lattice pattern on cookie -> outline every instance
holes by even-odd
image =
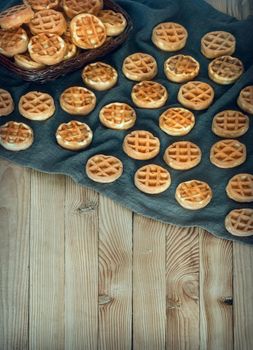
[[[69,123],[65,123],[61,124],[57,130],[57,133],[64,141],[76,143],[82,142],[82,143],[86,141],[89,142],[92,136],[92,134],[91,130],[88,126],[87,124],[76,121],[70,121]]]
[[[185,75],[191,74],[197,71],[199,67],[199,65],[197,61],[190,56],[181,55],[177,55],[168,59],[165,63],[165,69],[170,71],[174,73],[174,74]]]
[[[172,130],[177,131],[179,132],[192,127],[193,126],[195,122],[195,118],[193,114],[193,113],[186,109],[182,108],[170,108],[161,115],[160,119],[160,123],[164,129]]]
[[[85,106],[89,106],[95,102],[95,96],[92,92],[87,89],[80,87],[71,87],[69,88],[63,92],[62,97],[63,101],[67,104],[72,107],[77,108]]]
[[[213,91],[211,87],[206,83],[202,82],[193,81],[187,83],[181,87],[182,91],[182,94],[183,98],[191,102],[196,104],[205,102],[213,97]]]
[[[165,98],[167,94],[165,89],[161,84],[151,81],[143,81],[143,82],[136,84],[133,88],[132,92],[137,100],[148,103],[152,102],[156,102]]]
[[[127,135],[125,139],[126,146],[131,149],[135,152],[144,154],[154,152],[159,146],[159,142],[157,138],[153,136],[150,132],[136,130]]]
[[[166,23],[162,23],[158,25],[155,29],[155,34],[158,39],[165,42],[165,43],[170,42],[175,43],[180,42],[185,39],[186,35],[186,30],[180,24],[172,22],[168,22]]]
[[[103,83],[114,80],[117,76],[117,73],[114,68],[113,68],[107,64],[100,62],[95,62],[97,63],[93,63],[86,66],[83,73],[86,79],[96,82],[103,82]]]
[[[40,56],[52,56],[52,57],[58,54],[58,53],[62,51],[64,44],[63,40],[57,35],[52,34],[48,33],[41,33],[31,38],[29,45],[30,50],[32,53],[37,54]]]
[[[20,101],[20,106],[24,112],[29,112],[29,114],[35,114],[33,115],[46,113],[52,109],[54,103],[53,100],[51,96],[45,93],[38,92],[34,91],[36,92],[30,92],[22,97]]]
[[[233,226],[232,227],[232,230],[239,233],[243,233],[251,235],[252,234],[253,236],[253,209],[236,209],[232,211],[231,211],[228,216],[229,220],[229,225]]]
[[[178,193],[178,196],[185,202],[192,203],[193,205],[197,203],[205,202],[211,195],[211,190],[208,184],[204,182],[195,180],[190,181],[184,182],[179,185],[177,189]]]
[[[98,18],[100,18],[104,24],[105,23],[111,25],[111,26],[116,25],[124,25],[125,23],[125,19],[121,13],[118,13],[111,10],[101,10],[98,14]]]
[[[88,161],[87,165],[87,169],[93,176],[103,178],[110,178],[116,176],[121,172],[122,168],[122,164],[120,160],[114,157],[110,156],[98,155],[96,155],[91,158]]]
[[[86,48],[90,48],[97,47],[102,45],[106,39],[106,33],[105,28],[101,21],[96,17],[92,15],[82,14],[77,17],[73,19],[71,23],[72,33],[73,38],[75,42],[78,46]]]
[[[108,123],[114,125],[120,125],[124,123],[128,123],[132,121],[132,120],[136,118],[136,114],[133,108],[128,105],[124,103],[112,103],[102,108],[104,109],[101,110],[101,115],[104,120]]]
[[[222,136],[226,136],[226,134],[231,134],[231,132],[238,132],[243,131],[248,128],[248,117],[246,116],[242,113],[238,111],[234,110],[226,110],[219,113],[214,117],[213,124],[213,128],[218,131],[219,136],[222,132]]]
[[[234,57],[228,56],[223,56],[217,58],[211,62],[209,67],[212,73],[213,73],[223,78],[233,78],[237,77],[241,75],[244,69],[242,62],[238,59]]]
[[[245,156],[245,146],[241,143],[236,140],[230,139],[228,140],[222,140],[216,143],[212,148],[212,155],[215,161],[219,163],[228,164],[232,164],[237,161],[243,159]]]
[[[36,34],[41,33],[53,33],[61,35],[65,30],[66,28],[66,22],[62,14],[62,13],[52,10],[48,9],[50,10],[44,10],[37,12],[31,21],[30,20],[29,26],[32,32]]]
[[[11,110],[13,105],[13,101],[11,95],[6,90],[2,89],[0,89],[0,117],[2,114],[2,112],[6,113],[4,112]]]
[[[235,44],[235,40],[234,36],[227,32],[219,31],[215,31],[217,32],[211,32],[206,34],[202,39],[202,45],[207,49],[218,52],[226,52],[233,48]]]
[[[128,71],[133,75],[140,75],[140,76],[144,75],[148,75],[156,70],[157,66],[155,59],[150,55],[143,53],[136,53],[127,57],[124,61],[124,70]]]
[[[167,170],[157,165],[150,164],[145,166],[144,166],[137,171],[135,176],[135,180],[139,182],[141,184],[147,187],[152,188],[160,187],[166,185],[170,180],[170,176]]]
[[[191,142],[187,141],[180,141],[174,143],[166,149],[166,157],[173,161],[177,163],[184,163],[186,164],[190,162],[194,162],[200,158],[201,154],[199,147]]]
[[[245,200],[246,199],[247,201],[252,200],[253,202],[253,175],[251,174],[244,173],[242,174],[238,174],[233,177],[229,182],[227,188],[233,197],[235,196],[241,199],[241,200]]]
[[[69,12],[71,13],[71,17],[73,17],[81,13],[86,13],[97,14],[99,10],[103,7],[103,1],[101,0],[63,0],[63,5],[64,9],[67,9],[67,13]]]
[[[6,30],[0,30],[0,48],[7,52],[12,49],[19,45],[20,45],[20,43],[27,41],[27,35],[25,31],[21,28],[17,28],[19,29],[4,31]]]
[[[251,105],[252,105],[252,109],[253,107],[253,84],[252,86],[248,86],[243,89],[240,94],[240,99],[241,99],[245,102]]]
[[[26,141],[32,137],[32,132],[30,128],[26,125],[27,124],[14,122],[12,121],[0,126],[0,139],[1,139],[3,143],[16,144],[20,144]]]
[[[31,6],[34,10],[41,10],[54,8],[58,6],[59,2],[59,0],[24,0],[24,3]]]

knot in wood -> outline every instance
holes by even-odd
[[[105,305],[111,303],[113,300],[113,298],[108,295],[104,294],[105,295],[99,295],[99,305]]]

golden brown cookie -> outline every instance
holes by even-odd
[[[153,56],[150,55],[145,53],[138,52],[131,55],[125,58],[123,65],[122,70],[124,74],[128,79],[136,81],[150,80],[154,78],[157,74],[157,63]]]
[[[229,181],[226,188],[226,192],[229,198],[230,198],[238,202],[244,203],[249,202],[253,202],[253,175],[251,174],[245,173],[241,173],[232,177]]]
[[[155,164],[148,164],[138,169],[135,174],[134,179],[135,186],[141,191],[145,193],[152,194],[158,194],[163,192],[167,190],[169,187],[171,183],[171,179],[170,174],[167,170]]]
[[[240,94],[237,101],[238,105],[243,111],[248,113],[253,114],[253,84],[252,86],[248,86],[241,90]]]
[[[65,123],[60,124],[56,132],[56,139],[58,144],[63,148],[71,150],[76,151],[84,149],[88,147],[92,141],[93,135],[92,131],[89,126],[85,123],[83,123],[78,121],[72,120],[71,122]]]
[[[202,155],[202,153],[199,147],[195,144],[189,141],[179,141],[173,143],[166,149],[164,154],[164,158],[163,158],[166,164],[173,168],[177,170],[187,170],[192,168],[196,166],[200,163]]]
[[[189,81],[193,79],[199,74],[200,66],[198,62],[192,57],[187,55],[183,55],[181,54],[179,55],[173,56],[167,59],[164,64],[164,70],[165,74],[168,79],[168,80],[179,83]]]
[[[154,28],[152,34],[152,41],[156,46],[162,50],[167,51],[176,51],[182,49],[186,44],[187,39],[188,37],[188,33],[186,29],[181,25],[177,23],[171,22],[164,22],[166,23],[161,23]]]
[[[235,209],[233,210],[226,216],[225,221],[225,226],[228,232],[236,236],[245,237],[252,236],[253,234],[253,209],[248,208],[244,208],[242,209]]]
[[[9,30],[19,28],[22,24],[27,23],[33,18],[34,14],[34,13],[30,6],[26,6],[25,4],[21,4],[9,8],[1,12],[0,13],[0,24],[1,28],[5,30]]]
[[[20,97],[19,106],[18,104],[20,114],[26,118],[31,120],[35,120],[39,121],[46,120],[53,116],[53,115],[55,111],[55,106],[53,98],[48,94],[43,92],[33,91],[32,91]]]
[[[248,131],[249,125],[249,120],[248,116],[245,115],[239,111],[233,110],[224,110],[215,115],[213,119],[212,126],[212,130],[217,136],[230,138],[234,138],[239,137],[243,135]]]
[[[18,54],[23,53],[27,50],[28,44],[29,39],[24,29],[20,28],[12,30],[0,30],[0,54],[2,54],[8,57],[13,57],[13,56]]]
[[[162,85],[156,82],[152,81],[143,81],[133,86],[131,95],[132,99],[136,106],[143,108],[151,109],[158,108],[164,106],[168,98],[168,93],[166,88]]]
[[[5,124],[0,126],[0,145],[1,145],[6,149],[12,151],[19,151],[24,150],[28,148],[32,145],[33,141],[33,132],[31,128],[27,125],[23,123],[13,122],[15,121],[10,121]]]
[[[82,87],[74,86],[69,88],[68,88],[61,94],[60,99],[60,104],[63,110],[68,113],[74,115],[86,115],[90,113],[95,107],[96,103],[96,97],[94,93],[87,89]]]
[[[103,8],[103,0],[62,0],[62,5],[64,10],[68,17],[72,18],[81,13],[89,13],[95,15],[97,15],[99,11]]]
[[[127,25],[127,22],[124,16],[120,13],[110,10],[102,10],[97,14],[98,18],[102,21],[105,26],[107,35],[110,36],[117,36],[121,34],[125,29]]]
[[[66,47],[65,55],[64,56],[63,60],[67,60],[71,58],[72,58],[78,54],[78,50],[79,50],[75,44],[73,42],[71,37],[70,32],[68,32],[68,31],[64,33],[62,37],[65,43]]]
[[[196,210],[201,209],[207,206],[210,202],[212,198],[212,191],[209,185],[205,182],[197,180],[192,180],[184,182],[183,182],[179,184],[176,190],[176,194],[175,197],[179,204],[183,207],[190,210]]]
[[[246,146],[238,141],[239,140],[229,139],[225,139],[227,140],[223,140],[219,141],[212,146],[210,154],[210,161],[215,165],[220,168],[233,168],[238,166],[242,164],[246,161],[246,157],[247,153],[246,150]]]
[[[215,32],[210,32],[206,34],[205,34],[201,40],[201,50],[202,54],[208,58],[212,59],[218,57],[226,55],[232,55],[235,51],[236,44],[236,40],[235,38],[231,33],[223,31],[213,31]]]
[[[174,136],[182,136],[187,134],[191,131],[195,124],[195,119],[194,114],[190,111],[184,108],[178,107],[172,107],[163,112],[159,119],[159,125],[161,129],[162,130],[169,135]]]
[[[108,64],[101,62],[96,62],[88,65],[84,68],[82,74],[82,78],[85,84],[90,87],[94,89],[99,91],[103,91],[111,89],[112,87],[116,85],[118,79],[118,75],[117,71],[113,67]]]
[[[33,10],[38,11],[43,10],[47,9],[46,10],[50,9],[57,8],[59,4],[59,0],[23,0],[23,1],[27,6],[31,6]]]
[[[135,111],[132,107],[125,103],[114,102],[109,104],[105,106],[100,110],[99,117],[102,124],[107,127],[112,129],[121,130],[126,130],[132,127],[135,123],[136,119],[136,115]]]
[[[89,159],[86,165],[86,173],[88,177],[94,181],[101,183],[110,183],[115,181],[122,175],[123,171],[123,165],[121,161],[117,158],[109,155],[97,154]]]
[[[178,95],[178,100],[181,104],[187,108],[189,108],[195,110],[202,110],[206,109],[212,104],[214,97],[214,91],[212,87],[208,84],[204,82],[198,81],[191,81],[181,86]]]
[[[71,20],[70,25],[71,36],[74,44],[79,47],[83,49],[94,49],[100,47],[105,43],[107,35],[106,34],[106,30],[104,24],[98,18],[93,15],[84,13],[78,15]]]
[[[149,132],[144,130],[135,130],[128,134],[124,137],[123,148],[124,152],[130,157],[134,159],[141,160],[146,160],[151,159],[158,155],[160,148],[160,143],[159,139]]]
[[[7,91],[3,89],[0,89],[0,117],[4,116],[8,116],[10,114],[14,111],[14,103],[11,94]]]
[[[35,35],[42,33],[50,33],[60,35],[60,36],[65,32],[67,28],[67,24],[65,19],[62,13],[58,11],[56,11],[52,9],[47,9],[40,11],[36,12],[33,18],[29,23],[29,27],[32,34]]]
[[[208,72],[210,79],[211,79],[215,82],[222,85],[226,85],[234,83],[236,80],[240,78],[244,71],[244,67],[242,62],[237,58],[230,56],[222,56],[215,59],[209,64],[208,68]]]
[[[21,54],[14,55],[15,64],[24,69],[28,69],[29,70],[31,69],[36,70],[41,69],[45,67],[46,66],[41,63],[35,62],[30,56],[28,52]]]

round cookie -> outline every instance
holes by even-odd
[[[28,149],[33,143],[33,130],[27,125],[23,123],[13,122],[15,121],[10,121],[5,124],[0,126],[0,145],[4,147],[6,149],[12,151],[19,151]]]
[[[165,151],[163,160],[164,159],[165,163],[174,169],[179,170],[187,170],[192,168],[196,166],[200,163],[202,155],[200,148],[195,144],[189,141],[179,141],[171,144]]]
[[[69,88],[68,88],[61,94],[60,99],[60,104],[62,109],[66,112],[73,115],[86,115],[90,113],[95,107],[96,105],[96,97],[94,93],[87,89],[83,87],[74,86]]]
[[[178,100],[184,107],[189,108],[195,110],[202,110],[206,109],[212,104],[214,97],[214,91],[212,87],[208,84],[204,82],[198,81],[191,81],[181,86],[178,93]]]
[[[187,55],[183,55],[181,54],[179,55],[173,56],[167,59],[164,64],[164,71],[166,76],[168,80],[179,83],[189,81],[195,78],[199,73],[200,68],[200,64],[192,57]]]
[[[160,143],[159,139],[149,132],[144,130],[135,130],[125,136],[123,144],[123,149],[126,154],[130,157],[134,159],[141,160],[146,160],[151,159],[158,155],[160,148]]]
[[[55,106],[53,98],[48,94],[43,92],[33,91],[31,91],[21,97],[19,101],[19,106],[18,104],[20,114],[24,117],[31,120],[41,121],[46,120],[53,116],[53,115],[55,111]]]
[[[92,180],[96,182],[103,183],[110,183],[115,181],[122,175],[123,171],[123,165],[121,161],[117,158],[113,156],[100,154],[96,154],[98,155],[95,155],[89,159],[86,165],[86,173],[88,177]]]
[[[152,42],[160,49],[166,51],[171,51],[169,52],[177,51],[183,48],[186,44],[186,42],[188,37],[188,33],[186,29],[181,25],[177,23],[173,22],[166,22],[158,24],[153,30],[152,35]]]
[[[4,116],[8,116],[10,114],[14,111],[14,102],[12,97],[10,93],[7,91],[3,89],[0,89],[0,117]]]
[[[129,79],[135,81],[151,80],[152,79],[156,76],[158,71],[157,64],[157,63],[153,56],[150,55],[145,53],[137,52],[125,58],[122,69],[124,75]]]
[[[117,130],[126,130],[130,128],[135,124],[136,118],[136,113],[134,109],[126,103],[115,102],[109,104],[105,106],[100,110],[99,117],[100,120],[103,125],[109,128]]]
[[[205,182],[197,180],[191,180],[184,182],[180,183],[176,189],[176,192],[175,197],[178,202],[183,208],[191,210],[196,210],[201,209],[207,206],[210,202],[212,198],[212,191],[209,185]]]
[[[193,128],[195,124],[195,118],[194,114],[190,111],[184,108],[180,107],[173,107],[168,109],[164,112],[162,114],[159,118],[159,126],[163,131],[169,135],[174,136],[183,136],[189,133]]]
[[[135,186],[141,191],[148,194],[158,194],[163,192],[167,190],[169,187],[171,183],[171,178],[169,172],[165,169],[155,164],[148,164],[138,169],[135,174],[134,179]]]
[[[92,88],[99,91],[103,91],[111,89],[112,87],[116,85],[118,79],[118,75],[117,71],[113,67],[108,64],[101,62],[96,62],[88,65],[84,68],[82,74],[82,78],[85,84],[91,88]]]
[[[133,86],[132,92],[131,95],[132,99],[136,106],[142,108],[150,109],[159,108],[163,106],[164,106],[168,98],[168,93],[166,88],[162,85],[156,82],[152,81],[143,81]]]
[[[228,213],[228,214],[225,219],[225,226],[228,232],[235,236],[244,237],[252,236],[253,234],[253,209],[249,208],[244,208],[242,209],[235,209]]]

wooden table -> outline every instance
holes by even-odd
[[[135,214],[93,191],[80,187],[67,177],[44,174],[14,165],[1,159],[0,164],[0,349],[61,350],[125,349],[156,350],[164,349],[181,350],[211,349],[216,350],[253,350],[253,247],[218,239],[199,228],[183,228],[162,224]],[[227,0],[216,4],[220,9],[233,11],[238,17],[250,11],[249,3],[243,1],[244,7],[239,8],[239,2]]]

